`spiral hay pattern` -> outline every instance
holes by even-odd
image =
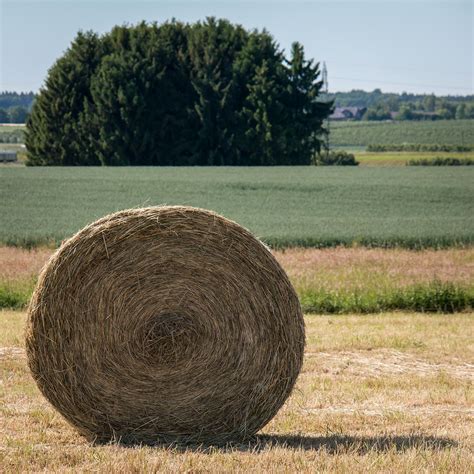
[[[251,437],[271,419],[289,396],[301,367],[304,347],[304,324],[298,299],[285,273],[266,247],[242,227],[212,212],[188,207],[154,207],[119,212],[105,217],[88,226],[62,245],[43,270],[29,308],[27,331],[27,352],[30,369],[41,391],[57,410],[88,439],[100,442],[115,440],[133,443],[180,442],[205,442],[218,443]]]

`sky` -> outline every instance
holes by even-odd
[[[327,65],[329,88],[331,92],[355,89],[371,90],[378,88],[388,92],[434,93],[438,95],[461,95],[474,93],[473,63],[474,59],[474,15],[473,0],[400,0],[396,1],[380,0],[303,0],[283,1],[257,0],[250,1],[220,0],[209,1],[197,0],[180,1],[162,0],[60,0],[53,1],[31,0],[0,0],[0,90],[25,91],[38,91],[45,79],[48,69],[68,47],[79,30],[91,30],[101,33],[109,31],[115,24],[134,23],[143,20],[161,22],[174,18],[181,21],[192,22],[211,16],[228,19],[249,29],[266,28],[285,51],[289,51],[292,41],[298,41],[304,45],[307,56]]]

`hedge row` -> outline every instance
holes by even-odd
[[[442,157],[436,157],[431,159],[414,159],[410,160],[405,164],[408,166],[467,166],[474,165],[474,160],[469,158],[464,158]]]
[[[434,152],[438,151],[447,152],[467,152],[474,151],[474,144],[466,145],[436,144],[408,144],[386,145],[371,144],[367,146],[366,150],[369,152],[417,152]]]

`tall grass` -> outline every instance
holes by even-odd
[[[298,289],[300,301],[304,312],[311,313],[334,313],[338,314],[349,313],[374,313],[386,311],[403,310],[418,312],[431,312],[450,313],[467,310],[472,310],[474,306],[474,287],[450,282],[433,281],[402,287],[395,287],[382,289],[364,288],[341,289],[313,288]],[[31,278],[12,282],[0,282],[0,308],[15,309],[26,308],[34,288],[35,280]]]
[[[300,300],[304,311],[310,313],[374,313],[386,311],[403,310],[418,312],[429,312],[452,313],[474,308],[474,289],[449,282],[432,281],[434,282],[417,284],[406,287],[396,287],[379,291],[368,290],[332,291],[324,288],[318,289],[309,289],[300,294]]]
[[[19,309],[26,308],[34,288],[35,282],[34,278],[27,279],[16,281],[0,281],[0,308]]]

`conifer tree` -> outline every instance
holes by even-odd
[[[39,93],[27,124],[26,142],[28,151],[28,165],[255,165],[308,164],[320,143],[323,121],[330,112],[331,105],[317,101],[321,87],[318,65],[305,59],[303,47],[296,42],[293,46],[290,60],[286,61],[283,52],[267,31],[248,31],[227,21],[210,18],[192,25],[172,21],[161,25],[142,23],[132,26],[119,26],[101,37],[91,32],[79,33],[67,51],[50,69],[44,86]]]

